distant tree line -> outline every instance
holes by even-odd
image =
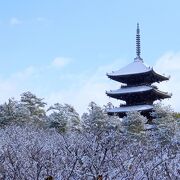
[[[112,106],[111,102],[102,107],[98,106],[95,102],[91,102],[87,108],[87,112],[80,117],[74,107],[68,104],[64,104],[56,103],[48,107],[43,98],[39,98],[31,92],[26,92],[21,95],[19,102],[12,98],[0,106],[0,179],[12,179],[16,180],[23,179],[31,180],[52,179],[77,180],[81,179],[94,180],[99,178],[108,180],[111,179],[154,179],[158,180],[169,179],[178,179],[180,175],[180,141],[180,131],[179,114],[173,112],[170,106],[164,106],[160,104],[155,105],[154,119],[152,124],[147,124],[147,119],[138,112],[130,112],[122,119],[115,116],[108,116],[105,109]]]

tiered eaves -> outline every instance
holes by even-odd
[[[144,64],[142,59],[140,56],[140,35],[139,24],[137,28],[136,41],[137,46],[136,48],[136,52],[137,56],[132,63],[129,64],[125,67],[117,71],[114,71],[110,73],[107,73],[107,76],[111,79],[119,82],[124,84],[126,84],[121,86],[119,90],[114,90],[106,91],[106,94],[110,97],[118,99],[126,102],[126,104],[110,109],[106,110],[109,115],[117,115],[121,118],[125,116],[127,112],[134,111],[139,111],[144,115],[149,118],[150,118],[150,112],[152,112],[153,108],[153,103],[154,101],[172,97],[170,96],[172,95],[165,92],[159,91],[157,87],[151,84],[158,82],[169,80],[169,77],[166,77],[157,73],[153,70],[153,68],[148,67]]]

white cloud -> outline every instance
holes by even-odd
[[[12,17],[10,20],[10,25],[12,25],[13,26],[22,24],[23,22],[16,17]]]
[[[45,18],[41,17],[37,17],[37,21],[41,21],[39,22],[45,21]]]
[[[162,70],[169,73],[170,72],[179,71],[180,69],[180,53],[166,52],[168,53],[166,53],[161,57],[157,60],[155,67],[156,68],[160,69],[159,70],[159,71],[163,71]]]
[[[64,67],[68,64],[70,64],[68,63],[72,60],[70,58],[62,57],[57,57],[52,61],[52,65],[51,63],[52,67],[59,68],[63,68]]]
[[[108,65],[97,68],[94,72],[80,72],[76,74],[62,74],[62,80],[60,75],[58,84],[60,83],[59,90],[54,90],[55,87],[53,86],[46,91],[39,85],[37,90],[37,82],[41,83],[38,81],[44,77],[44,71],[47,75],[49,67],[42,67],[36,68],[31,66],[20,72],[11,75],[9,78],[5,79],[0,77],[0,82],[1,102],[6,101],[9,97],[13,97],[17,98],[23,92],[29,90],[29,91],[33,90],[33,94],[38,92],[37,96],[42,96],[49,105],[57,102],[62,103],[68,103],[74,106],[80,114],[86,111],[89,102],[94,101],[99,105],[103,105],[110,101],[116,106],[118,106],[120,102],[111,98],[107,97],[105,93],[106,90],[113,90],[119,88],[120,83],[110,80],[105,74],[114,70],[117,70],[122,67],[129,62],[122,60],[118,59]],[[154,66],[155,71],[161,74],[171,75],[171,79],[167,82],[163,82],[158,85],[159,89],[163,91],[172,92],[173,94],[172,98],[164,102],[171,105],[176,111],[180,111],[180,105],[179,101],[180,97],[180,53],[174,53],[166,53],[157,60]],[[53,67],[61,68],[65,66],[70,62],[70,58],[57,57],[59,58],[55,58],[50,67],[54,66]],[[69,86],[66,85],[67,89],[64,89],[64,81],[68,82]],[[35,83],[34,80],[38,80]]]
[[[168,100],[162,101],[166,104],[170,104],[173,108],[175,111],[179,111],[180,113],[180,102],[179,104],[180,98],[180,59],[180,54],[179,52],[177,53],[170,52],[166,53],[156,61],[156,63],[154,67],[157,72],[163,74],[164,72],[166,76],[170,75],[171,77],[169,81],[167,82],[163,82],[159,84],[158,85],[159,89],[174,94],[171,96],[173,97]]]
[[[89,103],[93,101],[102,106],[103,105],[107,104],[107,102],[113,102],[114,105],[119,105],[120,102],[111,98],[107,97],[105,93],[106,90],[114,89],[118,88],[120,84],[109,79],[106,75],[107,72],[118,69],[118,67],[122,67],[124,63],[124,61],[122,61],[118,59],[119,60],[116,60],[111,64],[104,66],[98,68],[94,73],[90,74],[86,74],[86,73],[79,75],[80,74],[75,74],[71,76],[68,76],[68,78],[72,77],[72,81],[69,78],[68,80],[70,83],[70,89],[57,91],[58,92],[51,92],[47,97],[47,101],[51,104],[58,102],[63,103],[68,103],[74,106],[77,111],[81,114],[86,111],[87,108]],[[79,84],[78,87],[72,88],[72,84],[70,82],[74,81]]]
[[[78,88],[70,88],[62,91],[52,92],[47,96],[47,102],[52,103],[58,102],[63,103],[68,103],[73,105],[77,110],[81,114],[86,111],[88,105],[90,101],[95,101],[98,105],[103,105],[110,101],[116,106],[120,105],[120,101],[107,97],[105,93],[106,90],[111,90],[119,88],[120,84],[107,78],[106,72],[111,72],[112,70],[116,70],[122,67],[129,62],[118,60],[111,64],[106,66],[99,67],[96,72],[90,75],[85,75],[78,78],[79,75],[71,75],[72,79],[77,82],[81,81],[82,82]],[[180,102],[179,104],[180,96],[180,53],[166,53],[157,60],[154,67],[157,73],[168,75],[171,75],[171,79],[167,82],[163,82],[159,84],[157,84],[160,90],[171,93],[173,93],[172,98],[168,100],[163,100],[164,103],[172,106],[175,111],[180,111]],[[71,82],[70,78],[67,80]]]
[[[6,100],[12,97],[15,97],[17,100],[21,93],[29,90],[27,86],[27,85],[32,79],[32,77],[36,75],[36,72],[34,67],[30,66],[23,70],[10,75],[9,77],[5,78],[0,77],[0,93],[1,91],[0,102],[2,103],[6,101],[8,101]]]
[[[14,74],[12,76],[13,79],[25,80],[29,78],[33,75],[34,75],[36,71],[35,67],[31,66],[28,67],[22,71],[18,72],[17,72]]]
[[[4,101],[8,99],[12,92],[13,93],[16,89],[16,83],[15,83],[8,79],[2,79],[1,77],[0,82],[0,87],[1,97],[1,101]]]
[[[38,17],[37,16],[36,21],[41,23],[46,22],[47,22],[47,19],[43,17]]]

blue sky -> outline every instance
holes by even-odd
[[[172,77],[169,83],[160,85],[165,91],[169,91],[173,93],[173,98],[167,102],[173,106],[176,110],[180,111],[180,106],[177,100],[179,96],[180,64],[180,13],[179,9],[180,5],[180,1],[176,0],[156,1],[155,0],[149,1],[138,0],[134,1],[108,0],[35,0],[28,1],[20,0],[7,0],[5,1],[0,1],[0,92],[0,102],[2,103],[10,97],[14,97],[18,98],[21,93],[29,90],[36,94],[40,97],[44,97],[46,102],[50,104],[57,102],[62,103],[66,102],[72,104],[81,113],[86,110],[88,104],[92,99],[101,105],[109,101],[117,104],[117,102],[110,99],[105,96],[104,90],[115,89],[120,85],[111,81],[106,77],[105,73],[113,70],[117,70],[128,63],[132,62],[135,55],[135,41],[136,23],[139,22],[141,30],[141,41],[142,57],[147,65],[154,66],[157,72],[164,73]]]

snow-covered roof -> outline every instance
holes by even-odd
[[[147,91],[153,89],[153,87],[149,86],[137,86],[135,87],[125,87],[115,90],[108,91],[105,93],[110,94],[121,94],[134,92],[138,92]]]
[[[138,105],[134,106],[128,106],[116,107],[112,109],[108,109],[107,112],[112,113],[124,112],[139,111],[149,110],[153,109],[153,105]]]
[[[143,62],[142,60],[135,60],[135,61],[129,64],[121,69],[117,71],[113,71],[113,72],[107,74],[107,75],[112,76],[127,75],[133,74],[137,74],[147,72],[152,70],[152,68],[151,67],[147,67]]]

